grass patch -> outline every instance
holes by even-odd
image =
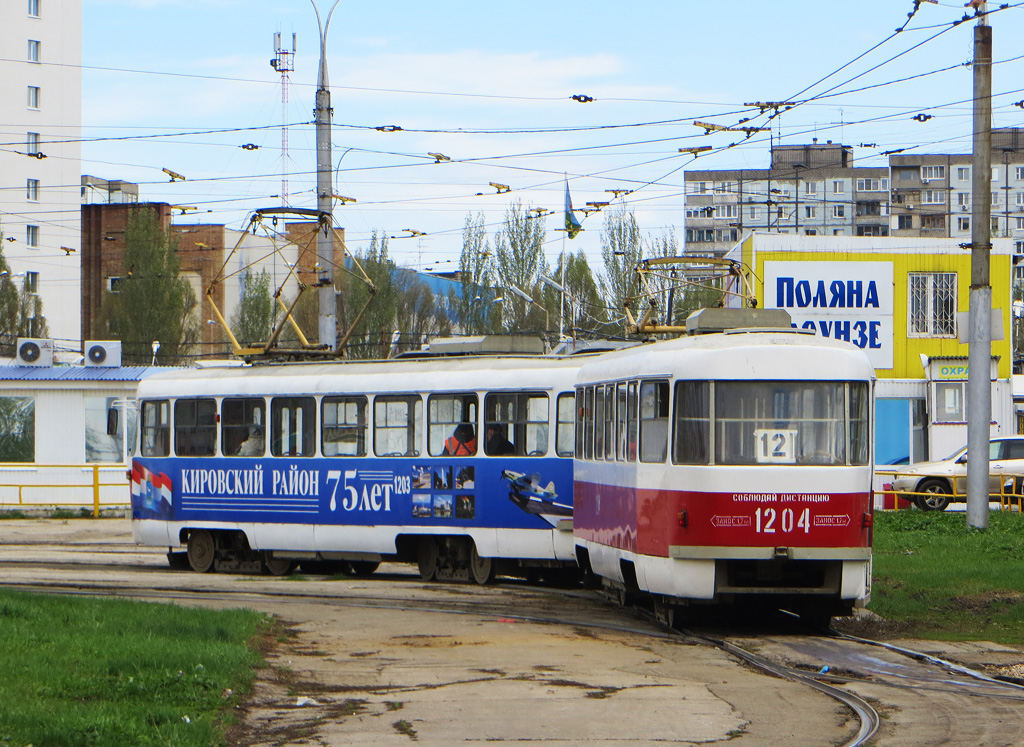
[[[271,624],[266,616],[249,610],[218,611],[132,601],[40,595],[0,590],[0,743],[6,747],[45,745],[52,747],[97,747],[128,745],[210,746],[224,744],[223,729],[230,725],[230,709],[249,688],[256,668],[262,664],[260,653],[248,644]]]
[[[925,512],[915,510],[876,512],[874,536],[874,576],[870,609],[898,627],[895,632],[902,636],[946,640],[986,640],[1018,645],[1024,638],[1024,516],[1007,512],[992,512],[987,530],[967,529],[965,513]]]

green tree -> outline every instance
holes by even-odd
[[[260,342],[267,342],[273,330],[276,314],[276,305],[270,289],[270,275],[265,269],[257,273],[247,270],[241,276],[242,291],[238,307],[230,322],[233,334],[242,346],[248,346]]]
[[[44,338],[49,336],[48,326],[43,311],[42,300],[34,293],[28,275],[24,278],[20,290],[14,280],[14,275],[4,256],[0,244],[0,356],[11,357],[15,355],[17,337],[29,337]],[[4,235],[0,231],[0,240]]]
[[[604,336],[608,334],[608,305],[602,296],[597,282],[584,252],[580,250],[575,254],[567,254],[560,257],[553,278],[559,281],[565,290],[564,325],[565,334],[572,336]],[[550,292],[554,294],[554,308],[561,311],[561,300],[559,292],[547,288],[546,293]],[[563,258],[565,263],[565,269],[563,274],[562,267]]]
[[[13,280],[11,270],[3,254],[1,243],[0,245],[0,355],[11,357],[15,354],[16,339],[18,335],[20,306],[18,289]]]
[[[632,210],[627,206],[622,204],[605,213],[601,237],[601,253],[604,266],[604,277],[601,282],[601,286],[608,303],[614,310],[613,317],[621,316],[627,302],[638,290],[635,271],[642,257],[642,241],[640,231]],[[637,313],[636,303],[632,309]]]
[[[510,288],[516,287],[536,300],[540,295],[538,277],[546,272],[546,262],[543,249],[545,238],[545,218],[532,216],[528,208],[524,209],[521,202],[517,200],[507,209],[503,227],[495,236],[496,284],[504,290],[502,317],[505,329],[510,332],[541,331],[545,324],[545,314],[533,303],[527,303],[511,293]]]
[[[26,277],[23,281],[18,297],[18,315],[17,332],[19,337],[48,338],[49,334],[48,324],[43,313],[43,304],[41,299],[30,285],[29,277]]]
[[[339,273],[337,282],[341,292],[338,301],[339,330],[343,330],[343,335],[351,331],[347,348],[343,354],[347,357],[363,359],[384,357],[395,327],[398,305],[398,291],[393,280],[396,267],[388,254],[388,240],[385,234],[374,229],[368,249],[362,254],[356,252],[352,266],[343,274]],[[360,266],[372,283],[372,288],[367,283],[356,265]]]
[[[147,211],[133,210],[128,219],[125,231],[125,254],[121,279],[116,293],[108,292],[104,297],[101,318],[110,334],[122,342],[122,354],[126,363],[145,364],[153,360],[152,342],[159,342],[159,351],[155,357],[158,363],[166,365],[180,364],[188,357],[199,338],[199,325],[194,316],[197,300],[194,292],[186,280],[180,276],[175,240],[160,224],[156,215]]]

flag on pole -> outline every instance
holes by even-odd
[[[573,239],[584,229],[574,215],[571,200],[568,184],[566,180],[565,199],[565,228],[569,239]]]

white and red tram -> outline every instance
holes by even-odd
[[[864,352],[851,344],[788,330],[740,330],[681,338],[607,354],[584,363],[577,381],[574,530],[578,563],[621,591],[644,591],[669,606],[696,603],[764,603],[816,619],[849,613],[869,600],[871,572],[871,426],[873,369]]]

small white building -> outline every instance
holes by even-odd
[[[127,505],[129,501],[126,473],[129,454],[124,435],[128,431],[128,445],[134,441],[134,406],[118,406],[134,399],[139,380],[159,369],[149,367],[13,365],[0,365],[0,510],[33,510],[56,507],[79,507],[91,509],[95,506]],[[113,407],[118,410],[114,435],[108,435],[108,414]]]

